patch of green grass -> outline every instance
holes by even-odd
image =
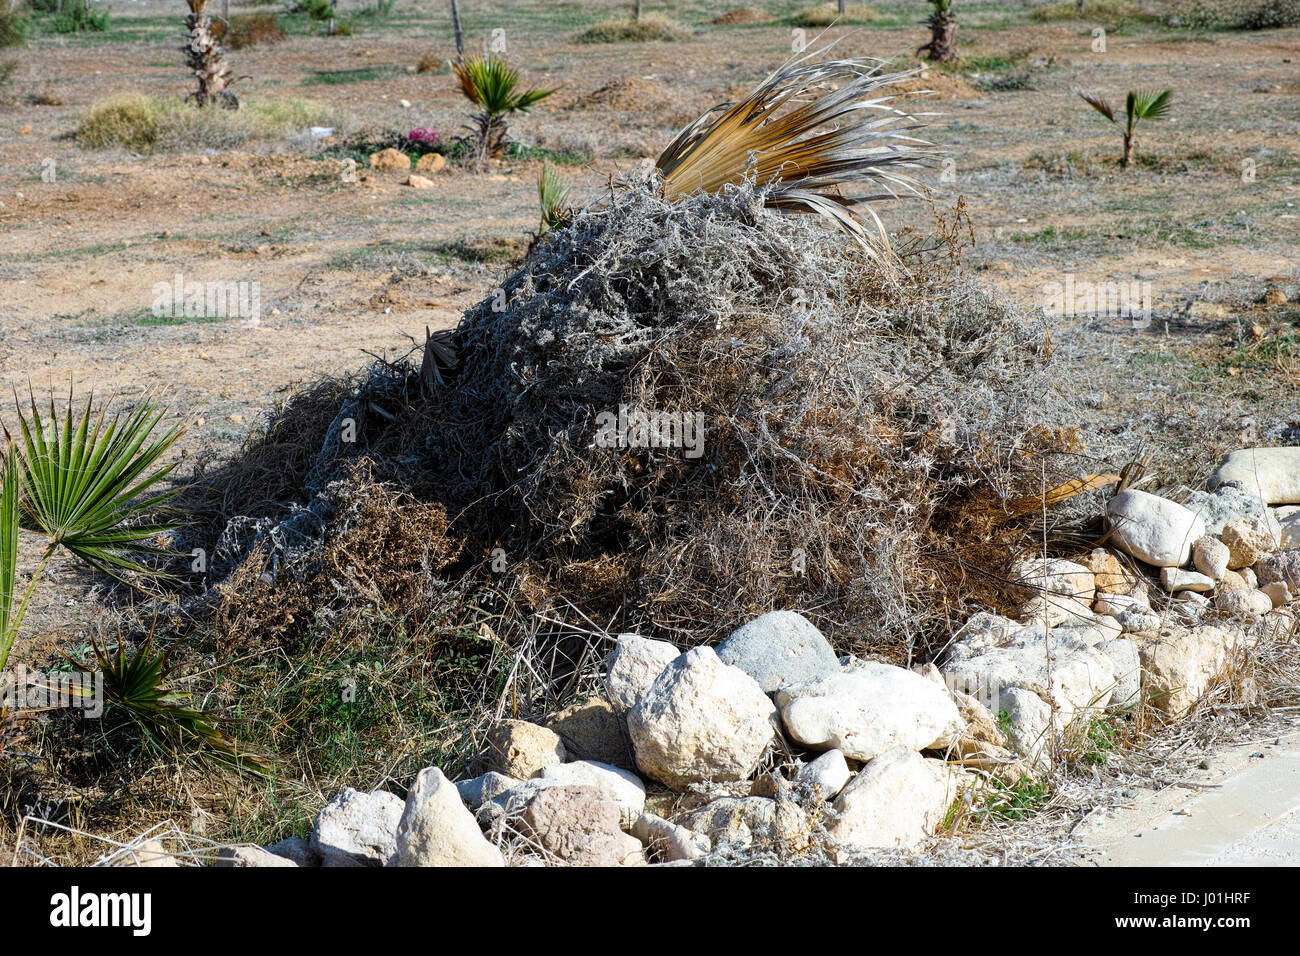
[[[1084,241],[1092,236],[1090,232],[1080,229],[1059,229],[1055,226],[1048,226],[1035,232],[1021,233],[1014,234],[1008,237],[1008,241],[1018,244],[1031,244],[1054,245]]]
[[[1051,796],[1047,785],[1023,778],[1014,786],[1008,786],[996,781],[985,794],[983,804],[984,812],[1013,821],[1023,821],[1035,815]]]
[[[354,83],[377,82],[385,81],[404,74],[405,70],[402,66],[391,64],[383,64],[352,69],[319,71],[310,75],[303,81],[303,85],[340,85]]]
[[[1105,764],[1108,757],[1117,747],[1117,730],[1111,723],[1102,718],[1091,718],[1085,727],[1081,759],[1090,766],[1100,766]]]
[[[541,160],[559,165],[583,165],[590,162],[593,158],[592,154],[575,150],[528,146],[511,142],[506,149],[506,158],[520,160]]]

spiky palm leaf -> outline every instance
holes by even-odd
[[[116,412],[110,417],[93,411],[93,396],[88,398],[79,417],[74,419],[71,394],[61,424],[51,399],[49,421],[44,420],[33,396],[30,400],[30,418],[19,409],[18,421],[21,434],[22,508],[29,520],[50,539],[47,553],[61,546],[104,573],[123,581],[125,572],[147,572],[140,559],[167,553],[151,542],[176,526],[169,523],[134,523],[134,519],[173,497],[175,492],[147,493],[172,471],[176,463],[150,471],[184,433],[184,426],[173,426],[157,437],[152,437],[165,412],[146,399],[128,414]]]
[[[16,591],[17,545],[19,526],[21,473],[16,450],[7,431],[4,431],[5,449],[0,489],[0,672],[2,672],[22,621],[31,592],[30,586],[21,599]]]
[[[556,228],[563,223],[568,215],[568,207],[569,187],[554,171],[548,164],[544,164],[538,180],[538,192],[541,215],[540,234],[550,229]]]
[[[453,65],[454,73],[464,95],[473,103],[493,117],[511,112],[527,112],[532,105],[553,93],[552,89],[532,89],[516,93],[519,82],[519,73],[500,58],[492,55],[482,56],[473,55],[457,61]]]
[[[1113,123],[1115,119],[1114,111],[1107,101],[1097,96],[1081,91],[1076,91],[1080,97],[1102,115]]]
[[[916,116],[896,108],[886,88],[920,72],[881,73],[883,62],[868,58],[815,62],[824,49],[788,61],[739,103],[716,107],[683,130],[656,161],[663,193],[668,199],[702,191],[712,193],[751,177],[766,190],[765,203],[772,208],[825,215],[882,261],[892,257],[884,227],[869,203],[898,197],[899,192],[919,193],[915,180],[900,170],[921,166],[932,144],[905,134],[922,125]],[[873,231],[851,210],[855,207],[866,211],[875,227]],[[863,195],[844,195],[844,188],[869,187]]]
[[[1150,90],[1129,91],[1126,100],[1126,111],[1130,128],[1139,120],[1160,120],[1165,118],[1172,104],[1174,91],[1167,89],[1162,91]]]
[[[217,718],[188,705],[189,695],[164,689],[164,683],[172,671],[170,659],[178,643],[159,654],[152,653],[154,638],[153,632],[128,658],[121,640],[113,653],[106,644],[92,638],[91,646],[97,668],[102,675],[104,691],[109,700],[126,710],[140,727],[149,741],[169,754],[198,746],[200,753],[232,766],[259,771],[266,771],[269,765],[265,759],[241,748],[217,727]],[[67,658],[79,671],[90,672],[91,668]]]

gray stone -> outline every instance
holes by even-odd
[[[622,831],[619,803],[607,793],[594,787],[572,786],[557,786],[540,790],[531,799],[520,818],[520,832],[537,842],[550,859],[573,866],[596,867],[644,864],[643,846],[636,837]]]
[[[265,848],[268,852],[284,858],[301,867],[321,866],[320,856],[311,847],[310,841],[305,838],[295,836],[287,838]]]
[[[297,867],[298,864],[283,856],[274,854],[260,847],[252,846],[233,846],[221,848],[212,865],[219,868],[224,867],[256,868]]]
[[[455,784],[457,792],[464,804],[471,809],[476,809],[505,792],[519,785],[519,780],[494,771],[490,771],[482,775]]]
[[[1233,485],[1225,485],[1212,491],[1192,491],[1188,493],[1186,506],[1202,518],[1208,535],[1219,536],[1226,525],[1232,522],[1257,516],[1264,516],[1272,525],[1277,521],[1269,512],[1267,505],[1260,497]]]
[[[616,643],[607,660],[606,684],[612,704],[622,712],[630,711],[668,665],[680,655],[680,649],[667,642],[654,640],[628,633],[618,635]]]
[[[397,826],[402,817],[404,804],[395,794],[380,790],[365,794],[349,787],[323,808],[318,816],[311,837],[311,848],[319,855],[324,866],[383,866],[395,850]]]
[[[824,801],[833,800],[850,780],[852,776],[843,752],[837,749],[832,749],[822,754],[814,760],[800,767],[795,777],[795,786],[819,794]]]
[[[787,685],[834,673],[839,670],[838,658],[829,643],[815,625],[796,612],[781,610],[766,613],[735,630],[715,648],[719,658],[725,663],[739,668],[753,678],[765,692],[772,693]]]

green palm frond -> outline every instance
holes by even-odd
[[[91,645],[98,671],[102,674],[104,691],[108,700],[126,710],[140,727],[149,741],[168,754],[197,747],[199,753],[231,766],[262,772],[270,766],[265,759],[240,747],[217,727],[217,718],[188,704],[189,695],[164,689],[164,683],[171,673],[170,658],[178,644],[159,654],[153,653],[153,632],[129,657],[120,639],[115,651],[110,652],[106,643],[92,638]],[[68,659],[79,671],[90,672],[92,668]]]
[[[1159,120],[1165,118],[1172,104],[1174,91],[1167,89],[1162,91],[1152,90],[1131,91],[1127,94],[1126,110],[1130,127],[1138,120]]]
[[[16,591],[17,550],[21,474],[16,450],[6,430],[4,456],[0,490],[0,672],[2,672],[24,616],[30,591],[20,598]]]
[[[457,61],[453,65],[454,74],[465,96],[491,116],[514,112],[527,112],[532,105],[553,93],[553,89],[533,89],[516,93],[519,82],[519,73],[498,56],[469,56]]]
[[[1076,91],[1081,98],[1109,120],[1113,123],[1116,121],[1113,109],[1105,100],[1082,91]]]
[[[175,524],[140,522],[133,520],[173,497],[174,492],[150,493],[150,489],[172,472],[175,463],[154,469],[184,432],[183,426],[173,426],[157,437],[152,436],[165,413],[149,400],[141,401],[133,412],[95,413],[93,397],[88,397],[79,416],[74,416],[71,394],[61,422],[51,399],[48,422],[31,396],[29,416],[19,409],[18,422],[21,434],[22,508],[29,521],[49,538],[51,550],[61,546],[105,574],[124,581],[123,573],[147,571],[139,559],[167,553],[152,542],[159,536],[175,528]]]
[[[569,188],[548,164],[544,164],[538,180],[538,192],[541,211],[541,233],[559,226],[564,222],[568,214],[567,204],[569,195]]]
[[[888,87],[920,72],[881,74],[881,60],[857,59],[813,62],[824,49],[788,61],[739,103],[715,108],[681,131],[656,162],[666,199],[702,191],[712,193],[751,177],[766,190],[765,203],[772,208],[825,215],[882,262],[892,258],[885,229],[868,203],[896,198],[900,192],[919,193],[914,179],[901,170],[925,164],[931,144],[905,134],[922,125],[916,116],[894,107]],[[851,210],[855,207],[865,211],[875,225],[872,231]],[[845,195],[845,188],[867,187],[862,195]]]

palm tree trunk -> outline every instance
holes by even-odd
[[[198,80],[199,89],[191,94],[198,106],[205,106],[214,99],[226,105],[238,105],[232,94],[227,91],[231,73],[223,62],[223,52],[219,42],[211,33],[211,22],[204,12],[207,0],[188,0],[191,11],[186,18],[188,37],[183,48],[189,68]]]
[[[929,51],[929,60],[937,62],[951,62],[958,59],[955,48],[955,37],[956,21],[954,17],[948,13],[936,12],[929,18],[929,25],[931,29],[931,42],[922,48]]]
[[[1124,152],[1121,164],[1122,168],[1128,168],[1131,164],[1134,158],[1135,148],[1135,141],[1132,131],[1126,131],[1124,134]]]

